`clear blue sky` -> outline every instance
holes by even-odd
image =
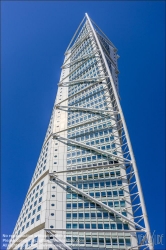
[[[165,113],[164,106],[164,76],[165,64],[164,60],[165,52],[164,44],[165,40],[164,32],[165,2],[151,1],[139,2],[135,1],[81,2],[55,2],[25,1],[9,2],[3,1],[2,6],[2,37],[1,41],[2,49],[2,233],[11,234],[15,225],[31,180],[44,138],[49,121],[55,97],[65,50],[77,27],[81,21],[86,11],[116,46],[120,55],[119,64],[120,75],[119,76],[121,103],[123,108],[137,162],[152,231],[156,230],[156,234],[164,234],[164,208],[165,190],[164,138],[164,119]],[[156,249],[165,249],[165,246],[156,246]]]

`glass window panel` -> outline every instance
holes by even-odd
[[[120,223],[117,224],[117,229],[122,229],[122,224]]]
[[[105,183],[104,182],[100,182],[100,186],[101,188],[105,187]]]
[[[107,197],[111,197],[112,196],[112,192],[110,191],[107,192]]]
[[[87,237],[86,238],[86,244],[91,244],[91,238]]]
[[[113,238],[112,241],[112,245],[117,245],[117,239]]]
[[[104,245],[104,238],[99,238],[99,244]]]
[[[96,214],[95,213],[91,213],[91,218],[96,218]]]
[[[124,245],[124,239],[119,239],[119,245]]]
[[[83,213],[79,213],[79,219],[82,219],[83,217]]]
[[[96,246],[97,242],[97,238],[92,238],[92,244],[95,244]]]
[[[85,213],[85,218],[88,219],[89,217],[89,213]]]
[[[116,229],[116,224],[112,224],[110,225],[111,229]]]
[[[107,181],[106,183],[106,187],[110,187],[110,181]]]
[[[77,217],[77,213],[73,213],[72,215],[73,219],[76,219]]]
[[[100,196],[100,192],[96,192],[95,195],[96,198],[99,198]]]
[[[97,213],[97,218],[100,218],[98,219],[102,218],[102,213]]]
[[[78,208],[83,208],[83,203],[78,203]]]
[[[98,224],[98,229],[103,229],[103,224]]]
[[[124,228],[125,230],[129,230],[129,228],[128,224],[124,224]]]
[[[106,238],[105,241],[106,241],[106,245],[111,245],[111,241],[110,238]]]
[[[77,228],[77,224],[73,224],[73,228]]]
[[[79,229],[83,229],[84,228],[84,224],[79,224]]]
[[[104,224],[104,229],[109,229],[109,224]]]

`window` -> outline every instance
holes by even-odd
[[[125,207],[125,201],[120,201],[120,205],[121,207]]]
[[[117,239],[113,238],[112,241],[112,245],[117,245]]]
[[[83,237],[79,237],[79,242],[80,244],[84,244],[84,238]]]
[[[31,221],[31,224],[35,223],[34,222],[34,217]]]
[[[72,206],[73,209],[76,209],[77,207],[77,203],[73,203]]]
[[[94,182],[95,188],[99,188],[99,183],[95,183]]]
[[[91,238],[87,237],[89,238],[86,237],[86,244],[91,244]]]
[[[37,214],[36,220],[37,222],[40,218],[40,213],[38,216]]]
[[[73,219],[76,219],[77,217],[77,213],[73,213],[72,215]]]
[[[34,244],[36,244],[38,241],[38,237],[35,237],[33,243]]]
[[[112,172],[110,173],[111,177],[114,177],[116,175],[114,174],[116,173]]]
[[[67,219],[70,219],[71,218],[71,214],[69,213],[67,213],[66,216]]]
[[[129,228],[128,224],[124,224],[124,230],[129,230]]]
[[[28,241],[28,247],[30,247],[32,243],[32,240]]]
[[[84,228],[84,224],[79,224],[79,229],[83,229]]]
[[[111,245],[111,241],[110,238],[106,238],[105,241],[106,241],[106,245]]]
[[[87,202],[85,203],[84,204],[84,208],[89,208],[89,203]]]
[[[119,207],[119,201],[115,201],[114,204],[115,207]]]
[[[66,204],[66,208],[69,209],[71,209],[71,204]]]
[[[42,200],[42,197],[39,198],[39,204]]]
[[[130,246],[131,244],[130,239],[125,239],[125,242],[127,246]]]
[[[106,192],[101,192],[101,197],[106,197]]]
[[[103,229],[103,225],[102,224],[98,224],[98,229]]]
[[[92,244],[95,244],[96,246],[97,242],[97,238],[92,238]]]
[[[96,224],[91,224],[92,229],[96,229]]]
[[[119,245],[124,245],[124,239],[119,239]]]
[[[83,213],[79,213],[79,219],[83,218]]]
[[[110,187],[110,181],[107,181],[106,183],[106,187]]]
[[[71,199],[71,194],[67,194],[66,197],[67,199]]]
[[[78,208],[83,208],[83,203],[78,203]]]
[[[104,238],[99,238],[99,243],[100,245],[104,245]]]
[[[99,198],[100,196],[100,192],[96,192],[95,195],[96,198]]]
[[[73,224],[73,229],[76,228],[77,228],[77,224]]]
[[[25,248],[26,243],[22,246],[22,250],[26,249]]]
[[[66,243],[71,243],[71,237],[66,237]]]
[[[116,224],[111,224],[111,229],[116,229]]]
[[[107,193],[107,197],[111,197],[112,196],[112,192],[108,191]]]
[[[97,218],[102,219],[102,213],[97,213]]]
[[[72,194],[72,199],[77,199],[77,194]]]
[[[117,223],[119,224],[117,224],[117,229],[122,229],[122,224]]]
[[[37,211],[40,211],[41,210],[41,206],[39,206]]]
[[[88,186],[85,182],[85,184],[83,184],[83,188],[86,189],[88,188]]]
[[[103,212],[103,216],[104,218],[108,218],[108,213],[107,212]]]

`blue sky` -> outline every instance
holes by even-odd
[[[63,62],[65,49],[86,12],[106,34],[118,49],[120,57],[119,62],[120,73],[119,78],[121,102],[131,139],[138,167],[144,195],[151,228],[157,234],[164,234],[164,213],[165,183],[164,141],[165,137],[164,130],[165,111],[164,97],[165,91],[164,86],[165,80],[164,76],[165,64],[164,58],[165,54],[165,28],[164,24],[165,14],[165,2],[149,1],[140,2],[134,1],[124,1],[69,2],[25,1],[7,2],[3,1],[1,5],[2,15],[1,19],[2,35],[1,39],[2,59],[2,233],[11,234],[15,225],[31,180],[44,138],[49,121],[55,97],[60,74],[60,68]],[[165,246],[157,245],[154,249],[165,249]]]

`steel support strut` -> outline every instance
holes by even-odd
[[[101,202],[98,200],[94,198],[77,188],[71,184],[62,180],[58,178],[56,174],[49,174],[54,177],[55,177],[57,183],[58,182],[59,182],[63,184],[72,188],[72,190],[73,190],[85,197],[89,200],[95,203],[96,204],[100,205],[100,206],[109,212],[113,212],[115,214],[119,216],[124,220],[128,222],[130,224],[134,226],[136,226],[141,229],[142,229],[143,232],[146,230],[141,226],[135,222],[130,220],[129,218],[123,215],[117,211]]]

